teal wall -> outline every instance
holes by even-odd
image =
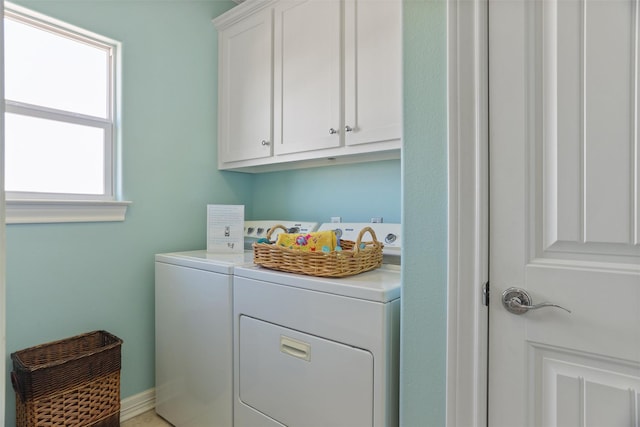
[[[230,1],[162,0],[15,0],[19,4],[123,42],[123,91],[122,146],[124,199],[134,201],[123,223],[8,225],[7,231],[7,352],[94,329],[106,329],[123,338],[122,398],[133,395],[154,387],[153,253],[204,248],[206,203],[245,203],[247,218],[301,219],[325,222],[332,216],[342,216],[344,221],[368,221],[371,216],[382,216],[386,222],[404,222],[404,229],[401,403],[402,426],[412,427],[445,425],[446,249],[446,111],[445,0],[405,0],[404,27],[405,131],[403,161],[388,161],[252,175],[216,171],[216,152],[217,36],[210,20],[234,5]],[[7,386],[7,426],[13,426],[14,392]]]
[[[446,422],[446,386],[445,382],[446,366],[447,216],[447,173],[446,22],[446,0],[406,0],[404,6],[404,122],[402,222],[404,227],[401,360],[401,425],[408,427],[444,426]]]
[[[133,202],[124,222],[111,223],[8,225],[6,246],[7,268],[7,351],[11,352],[37,344],[96,329],[105,329],[124,339],[121,391],[124,398],[154,387],[154,253],[202,248],[206,245],[206,203],[241,203],[250,206],[252,176],[221,174],[216,169],[217,34],[211,20],[234,5],[229,1],[190,1],[18,0],[19,4],[122,42],[122,145],[124,198]],[[7,427],[14,424],[14,393],[7,384]]]
[[[399,159],[379,162],[345,165],[261,174],[255,177],[253,192],[253,210],[254,218],[271,219],[316,221],[321,223],[330,222],[331,216],[340,216],[344,222],[369,222],[372,217],[382,217],[385,222],[394,223],[401,222],[400,214],[401,194],[401,169]]]

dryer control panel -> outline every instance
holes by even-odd
[[[361,230],[366,227],[373,229],[376,235],[376,239],[383,244],[383,253],[385,257],[384,263],[398,264],[400,263],[402,240],[401,236],[402,228],[401,224],[393,223],[323,223],[318,227],[318,231],[335,230],[339,238],[349,240],[356,241]],[[363,239],[366,240],[370,239],[366,233]]]

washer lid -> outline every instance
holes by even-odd
[[[400,266],[390,265],[384,265],[378,269],[356,275],[343,278],[328,278],[309,276],[299,274],[280,272],[254,265],[247,265],[235,268],[234,275],[247,278],[271,283],[333,294],[384,303],[400,298],[401,284]]]
[[[241,254],[223,254],[209,253],[205,250],[197,250],[195,251],[179,252],[160,254],[155,255],[156,262],[162,262],[170,264],[226,274],[233,274],[234,267],[240,265],[251,264],[253,260],[253,251],[246,251]]]

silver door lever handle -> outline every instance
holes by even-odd
[[[532,310],[547,307],[553,307],[562,309],[569,313],[572,311],[556,304],[545,302],[537,304],[532,304],[532,300],[529,294],[523,289],[512,287],[505,290],[502,295],[502,302],[504,307],[511,313],[520,315]]]

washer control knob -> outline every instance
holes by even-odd
[[[385,238],[385,243],[386,243],[390,244],[395,242],[397,239],[397,235],[393,233],[389,233]]]
[[[250,234],[252,234],[254,232],[255,228],[253,227],[248,227],[247,229],[247,233]]]

